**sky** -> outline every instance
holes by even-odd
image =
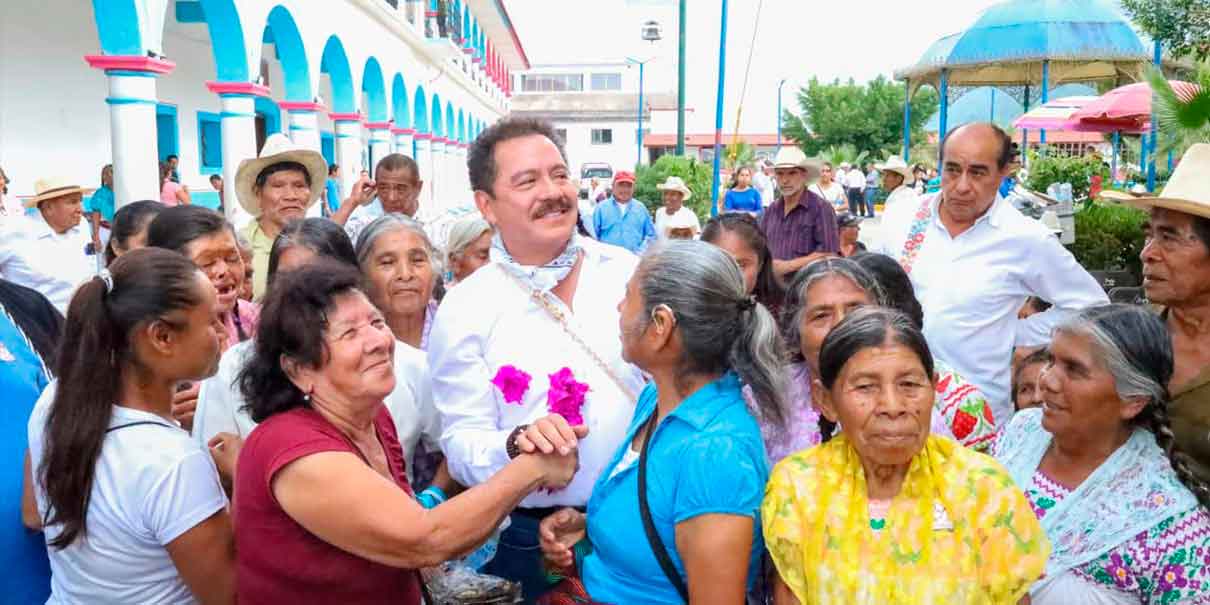
[[[857,0],[824,2],[820,0],[729,0],[723,133],[735,131],[738,114],[741,133],[772,133],[776,131],[778,81],[788,79],[783,91],[783,106],[794,110],[796,89],[811,78],[866,81],[914,63],[936,39],[970,26],[982,10],[1000,0]],[[596,62],[621,62],[628,56],[652,60],[646,67],[646,92],[676,92],[677,34],[677,0],[503,0],[532,64]],[[718,66],[721,0],[687,0],[687,93],[687,133],[713,133]],[[664,39],[654,44],[640,40],[641,23],[651,18],[660,22]],[[746,92],[742,88],[750,51],[751,63]]]

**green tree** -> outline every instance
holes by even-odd
[[[712,177],[712,165],[704,163],[692,157],[668,154],[662,156],[653,164],[640,166],[636,173],[635,197],[641,201],[652,212],[663,206],[662,192],[655,188],[670,176],[678,176],[683,180],[692,192],[692,197],[684,204],[696,213],[700,221],[704,223],[710,216]]]
[[[1164,50],[1176,57],[1192,56],[1198,59],[1210,59],[1210,4],[1205,0],[1121,0],[1124,10],[1142,30],[1154,39],[1160,41]]]
[[[1180,155],[1193,143],[1210,143],[1210,59],[1199,64],[1193,82],[1200,88],[1191,94],[1187,91],[1177,92],[1161,72],[1153,67],[1147,70],[1146,76],[1155,94],[1156,104],[1157,128],[1161,136],[1159,137],[1158,154],[1162,156],[1170,152]]]
[[[795,115],[787,110],[783,116],[783,134],[798,144],[808,156],[816,156],[828,148],[850,144],[859,152],[864,152],[881,161],[884,150],[901,146],[903,137],[903,107],[905,92],[902,85],[880,76],[866,84],[857,84],[850,80],[846,83],[835,81],[829,84],[813,79],[799,91],[798,100],[801,115]],[[913,96],[911,102],[911,135],[913,140],[923,140],[923,125],[938,108],[938,96],[935,90],[921,87]]]
[[[724,167],[732,173],[740,167],[747,166],[752,166],[756,157],[755,150],[751,145],[744,141],[737,141],[726,146],[723,155],[724,163]]]
[[[844,163],[864,165],[865,161],[870,155],[868,151],[858,151],[855,146],[849,143],[847,143],[837,146],[831,146],[822,150],[819,154],[819,158],[830,163],[833,167],[837,167]]]

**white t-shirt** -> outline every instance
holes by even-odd
[[[667,238],[669,234],[669,230],[675,228],[692,228],[695,239],[700,234],[701,230],[700,223],[695,213],[686,206],[682,206],[676,213],[669,214],[666,207],[659,208],[655,213],[655,228],[659,237],[663,238]]]
[[[110,424],[96,466],[86,520],[87,533],[64,549],[48,548],[52,577],[49,604],[72,603],[122,603],[192,604],[197,600],[184,583],[165,546],[227,506],[216,467],[208,451],[194,442],[186,431],[155,414],[114,405]],[[45,426],[56,389],[53,382],[43,393],[32,412],[28,427],[31,468],[37,469],[43,461]],[[40,480],[35,482],[35,495],[40,513],[45,517],[48,506]],[[57,524],[43,528],[48,543],[62,531]]]
[[[847,207],[847,198],[843,186],[833,180],[826,188],[819,182],[812,184],[809,188],[810,191],[820,196],[835,207]]]

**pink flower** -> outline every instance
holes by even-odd
[[[548,394],[548,410],[552,413],[562,415],[570,425],[579,425],[585,423],[581,412],[589,386],[585,383],[578,382],[569,368],[565,367],[553,374],[549,375],[550,383]]]
[[[511,365],[505,365],[500,368],[495,376],[491,381],[503,394],[506,403],[521,405],[523,397],[529,387],[532,377],[527,373]]]

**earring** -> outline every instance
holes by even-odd
[[[313,389],[309,387],[306,393],[304,393],[303,399],[305,403],[310,404],[312,396],[312,391]]]

